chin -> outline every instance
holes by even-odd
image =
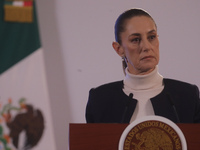
[[[156,62],[150,62],[146,64],[144,64],[142,68],[144,68],[146,70],[151,70],[156,68],[154,67],[156,67],[158,63]]]
[[[141,70],[143,70],[143,72],[149,73],[153,71],[155,69],[156,65],[154,66],[145,67]]]

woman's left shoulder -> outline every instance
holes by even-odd
[[[198,87],[194,84],[193,84],[186,82],[174,79],[164,78],[163,81],[165,86],[167,86],[172,88],[187,89],[185,90],[194,89],[198,89]]]

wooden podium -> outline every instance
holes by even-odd
[[[129,124],[70,124],[69,127],[69,146],[70,150],[118,150],[118,146],[120,138],[122,134],[125,129]],[[177,124],[182,131],[185,137],[187,144],[187,146],[188,150],[200,150],[200,124]]]

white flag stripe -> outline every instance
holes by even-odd
[[[22,1],[15,1],[14,0],[13,5],[16,6],[22,7],[24,4],[24,2]]]
[[[45,128],[42,137],[37,146],[31,149],[34,150],[44,150],[46,149],[51,150],[55,150],[55,143],[53,131],[51,113],[47,86],[46,79],[44,62],[43,57],[43,51],[42,49],[38,49],[32,54],[27,57],[18,63],[7,71],[0,75],[0,102],[5,104],[10,97],[15,102],[17,101],[21,98],[23,97],[27,99],[27,104],[29,104],[33,105],[35,109],[37,109],[41,110],[44,117],[45,123]]]

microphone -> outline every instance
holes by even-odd
[[[126,105],[125,110],[124,110],[121,122],[122,124],[124,122],[127,111],[130,103],[133,97],[133,94],[131,92],[128,97],[128,101]]]
[[[178,115],[177,110],[174,104],[173,99],[172,99],[170,94],[168,92],[167,94],[167,98],[168,98],[173,109],[177,120],[177,123],[180,123],[180,120]]]

